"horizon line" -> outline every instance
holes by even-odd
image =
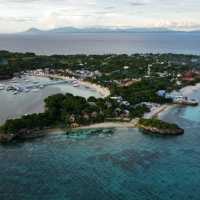
[[[79,30],[96,29],[102,30],[103,33],[103,30],[108,30],[117,32],[118,30],[121,31],[125,30],[124,31],[132,29],[141,29],[141,33],[143,28],[144,30],[143,32],[145,32],[145,30],[152,29],[152,32],[168,32],[166,31],[173,32],[193,32],[200,31],[200,29],[182,29],[178,29],[167,27],[159,26],[161,27],[145,27],[127,26],[89,26],[85,27],[77,26],[59,26],[61,27],[56,27],[52,28],[44,29],[37,27],[31,27],[24,30],[13,32],[0,32],[0,34],[12,34],[27,33],[32,30],[36,30],[43,32],[53,31],[54,30],[66,28],[70,28]],[[150,30],[149,32],[151,32]]]

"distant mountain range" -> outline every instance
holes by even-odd
[[[62,28],[58,28],[47,30],[42,30],[35,28],[31,28],[28,30],[24,32],[20,33],[21,34],[55,34],[74,33],[114,33],[123,33],[121,32],[130,33],[138,33],[163,32],[185,32],[183,31],[177,31],[165,28],[112,28],[114,27],[108,28],[84,28],[66,27],[60,27]],[[191,32],[200,33],[199,29],[195,31],[189,31]]]

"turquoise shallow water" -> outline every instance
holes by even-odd
[[[121,200],[132,199],[136,200],[147,199],[192,199],[199,200],[199,196],[200,176],[199,172],[200,164],[200,148],[199,144],[200,136],[198,129],[200,125],[195,122],[192,126],[191,122],[184,121],[179,123],[187,128],[185,135],[173,138],[167,138],[147,136],[134,129],[116,129],[113,134],[108,134],[87,135],[84,137],[80,135],[69,137],[65,135],[55,135],[46,137],[23,143],[19,143],[0,147],[0,200],[24,200],[50,199],[54,200],[71,199],[76,200],[110,199]]]
[[[161,200],[199,200],[200,192],[200,118],[200,107],[175,108],[163,117],[167,120],[176,122],[185,129],[185,134],[177,137],[158,137],[145,135],[141,133],[136,129],[114,129],[112,133],[104,133],[100,131],[96,134],[86,134],[87,132],[70,136],[64,135],[52,135],[22,143],[17,143],[5,146],[0,146],[0,199],[3,200],[76,200]],[[197,98],[199,94],[195,94]]]

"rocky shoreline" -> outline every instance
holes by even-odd
[[[0,143],[8,143],[12,141],[15,137],[15,135],[13,134],[1,134],[0,132]]]
[[[147,134],[165,135],[167,136],[167,135],[171,136],[180,135],[184,133],[184,129],[180,128],[177,124],[169,123],[166,122],[158,119],[157,118],[153,118],[149,119],[141,118],[138,123],[138,128],[143,132]]]
[[[11,134],[0,133],[0,143],[9,143],[16,139],[16,140],[20,139],[18,140],[25,140],[37,138],[42,137],[46,135],[45,130],[27,130],[27,131],[20,134],[19,133],[17,134],[13,134],[9,133]]]
[[[148,126],[144,126],[140,125],[139,127],[142,131],[143,133],[148,134],[154,134],[166,136],[173,136],[180,135],[184,134],[184,129],[180,128],[174,129],[164,129]]]

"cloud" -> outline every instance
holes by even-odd
[[[160,20],[155,23],[155,25],[158,27],[165,27],[181,30],[188,30],[199,29],[200,27],[200,23],[198,21],[192,20],[170,20],[172,21],[168,20]]]
[[[3,21],[9,23],[10,22],[14,23],[27,22],[31,22],[35,20],[32,18],[27,17],[23,18],[13,17],[0,17],[0,21]]]
[[[135,7],[136,6],[143,6],[149,4],[147,3],[151,3],[147,0],[131,0],[133,1],[129,1],[129,3],[130,5]]]
[[[12,31],[14,32],[17,30],[33,26],[44,29],[53,28],[61,26],[73,26],[77,27],[100,26],[147,27],[166,27],[178,29],[186,29],[199,28],[199,24],[198,20],[200,17],[199,9],[200,5],[200,1],[196,0],[184,0],[180,1],[172,0],[0,0],[0,32]]]

